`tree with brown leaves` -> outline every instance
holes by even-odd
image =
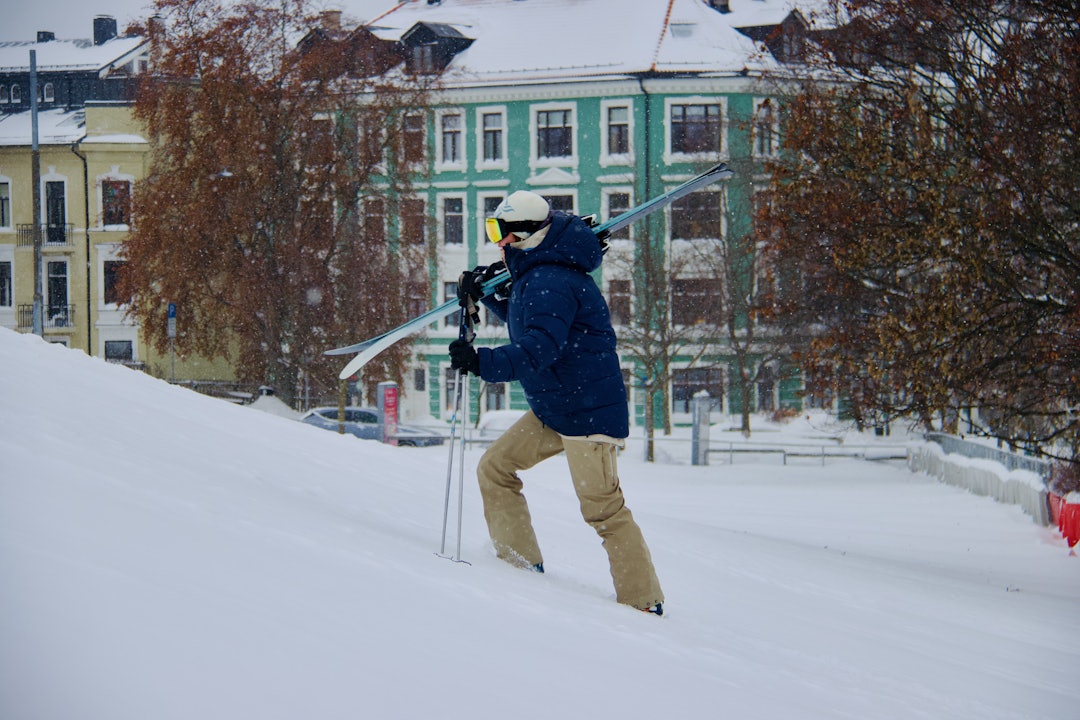
[[[821,54],[810,63],[814,71],[787,104],[784,157],[772,167],[771,201],[761,219],[768,224],[774,261],[785,279],[775,305],[793,327],[813,329],[816,337],[802,357],[813,388],[842,391],[862,418],[914,414],[928,427],[962,428],[1069,457],[1080,443],[1080,73],[1080,32],[1073,5],[1039,1],[1001,2],[986,0],[854,0],[835,4],[841,27],[821,37]]]
[[[366,69],[356,62],[343,65],[340,49],[328,43],[307,43],[299,53],[297,42],[317,21],[304,0],[281,3],[220,4],[214,0],[159,0],[156,7],[165,24],[154,29],[155,65],[137,100],[134,113],[146,126],[152,145],[149,173],[135,189],[137,213],[127,245],[122,291],[150,341],[161,351],[168,347],[164,318],[168,302],[178,305],[176,351],[228,358],[240,379],[270,384],[286,402],[291,402],[302,379],[315,382],[325,395],[335,392],[340,358],[324,358],[323,350],[376,334],[405,320],[410,305],[401,299],[426,294],[426,249],[400,240],[394,223],[418,166],[404,162],[400,133],[403,112],[424,110],[428,89],[401,79],[391,83],[378,75],[385,67]],[[406,347],[385,354],[375,375],[400,379]]]

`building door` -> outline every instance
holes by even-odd
[[[68,297],[68,263],[64,261],[48,261],[47,266],[47,273],[46,294],[47,310],[46,325],[54,327],[69,327],[70,323]]]
[[[46,242],[53,244],[66,244],[66,216],[65,183],[61,181],[47,181],[46,186],[46,224],[47,228]]]

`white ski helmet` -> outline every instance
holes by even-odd
[[[531,191],[520,190],[512,193],[497,206],[487,224],[487,233],[492,242],[498,242],[511,233],[522,239],[528,238],[548,222],[551,212],[549,204],[543,197]]]

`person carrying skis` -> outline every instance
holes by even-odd
[[[499,204],[486,225],[488,238],[500,246],[504,262],[462,273],[457,297],[464,308],[480,300],[508,325],[510,343],[494,348],[474,348],[468,340],[458,339],[448,346],[452,367],[494,383],[519,381],[531,409],[486,450],[477,469],[485,516],[497,556],[517,566],[543,572],[543,561],[518,473],[564,451],[584,519],[596,530],[608,555],[617,602],[660,615],[664,598],[646,542],[624,499],[617,474],[616,455],[629,433],[627,398],[608,307],[590,273],[601,265],[601,242],[581,217],[551,211],[548,202],[534,192],[516,191]],[[482,284],[502,272],[504,263],[510,274],[509,286],[484,299]]]

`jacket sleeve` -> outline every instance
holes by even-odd
[[[482,298],[481,303],[491,311],[504,323],[507,321],[507,309],[508,303],[506,299],[498,300],[493,295]]]
[[[521,304],[523,331],[511,343],[495,348],[478,348],[481,377],[488,382],[504,382],[517,380],[544,369],[555,363],[563,354],[573,321],[577,313],[579,302],[571,281],[551,282],[552,278],[542,276],[531,278],[520,297],[514,300]]]

